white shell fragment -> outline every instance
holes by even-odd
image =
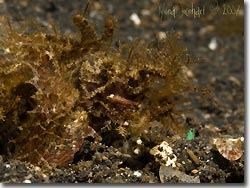
[[[138,177],[138,178],[142,176],[142,173],[138,171],[136,171],[132,174],[137,177]]]
[[[176,177],[178,178],[178,182],[181,183],[200,183],[200,181],[199,176],[192,176],[188,175],[181,171],[174,169],[171,167],[169,167],[162,165],[159,170],[159,175],[161,183],[170,183],[168,182],[172,179],[170,178]]]
[[[208,48],[213,51],[217,49],[218,45],[216,38],[212,38],[209,44],[208,43]]]
[[[31,180],[27,180],[29,179],[25,180],[24,179],[23,183],[32,183]]]
[[[130,19],[134,24],[134,25],[139,26],[141,23],[141,21],[139,17],[136,13],[132,13],[134,14],[131,14]]]
[[[221,155],[228,160],[233,161],[237,160],[241,158],[244,152],[243,148],[244,142],[244,137],[235,138],[225,137],[222,137],[218,138],[214,138],[213,140],[213,144],[214,144]]]
[[[177,158],[172,149],[166,141],[163,141],[161,144],[154,147],[150,150],[150,154],[153,155],[154,155],[155,159],[157,162],[159,161],[161,165],[176,167],[176,164]]]

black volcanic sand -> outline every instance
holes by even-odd
[[[103,29],[103,16],[110,14],[116,18],[118,23],[115,38],[115,42],[119,40],[125,42],[138,38],[148,41],[162,36],[166,32],[178,32],[187,47],[199,61],[189,73],[199,85],[207,88],[210,92],[209,96],[191,95],[190,99],[193,109],[185,115],[188,120],[186,125],[195,130],[195,138],[188,142],[185,136],[173,136],[168,142],[176,155],[180,164],[180,168],[186,175],[199,176],[201,183],[228,183],[235,182],[244,183],[244,155],[236,161],[229,161],[222,156],[211,142],[211,138],[226,135],[236,138],[244,136],[244,5],[236,1],[222,1],[218,4],[213,0],[208,1],[194,0],[194,6],[205,7],[204,15],[195,18],[191,15],[176,16],[166,15],[168,9],[173,9],[175,3],[175,8],[191,7],[193,5],[187,1],[174,1],[172,5],[170,1],[158,0],[137,1],[133,0],[124,1],[108,0],[110,1],[101,0],[92,1],[87,12],[87,16],[92,23],[96,23],[97,30]],[[28,163],[15,160],[10,160],[4,155],[0,156],[0,182],[7,183],[25,182],[38,183],[44,182],[55,183],[84,182],[95,183],[160,183],[159,172],[160,165],[154,161],[153,157],[149,154],[142,158],[135,158],[122,152],[121,148],[117,148],[100,143],[96,143],[86,140],[80,154],[75,157],[75,163],[63,168],[54,168],[48,173],[41,168]],[[51,23],[55,23],[63,33],[70,34],[76,31],[72,23],[72,16],[77,13],[83,13],[86,1],[51,0],[46,1],[38,0],[34,1],[28,0],[4,0],[0,5],[0,16],[7,16],[14,22],[18,22],[33,19],[45,27],[50,27]],[[136,13],[141,21],[141,25],[135,25],[130,19],[130,15]],[[236,15],[229,11],[224,12],[224,8],[230,7],[240,8]],[[198,163],[187,153],[185,149],[193,152],[199,159]],[[176,176],[168,178],[168,182],[181,182]],[[159,14],[159,10],[165,10],[165,15]]]

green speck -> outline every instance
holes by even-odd
[[[189,140],[193,140],[195,136],[195,131],[192,129],[191,129],[187,132],[187,136],[186,139]]]

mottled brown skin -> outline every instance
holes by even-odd
[[[175,107],[182,104],[186,97],[187,92],[194,90],[193,84],[185,75],[182,69],[190,64],[189,56],[185,47],[180,43],[177,35],[169,34],[166,39],[147,44],[143,44],[138,40],[130,44],[124,44],[118,47],[111,46],[115,27],[115,21],[111,16],[106,17],[104,32],[98,37],[94,27],[84,16],[76,15],[73,20],[81,35],[80,42],[78,39],[62,36],[58,33],[48,34],[39,31],[32,33],[19,33],[12,28],[1,40],[4,49],[9,49],[1,56],[0,73],[0,80],[3,85],[0,96],[2,106],[0,115],[7,117],[5,126],[13,127],[11,122],[15,122],[13,130],[9,134],[13,141],[15,148],[13,152],[15,157],[36,164],[44,164],[64,166],[72,162],[74,155],[80,148],[86,137],[92,137],[99,141],[103,138],[108,143],[121,143],[128,138],[131,145],[139,136],[152,145],[158,142],[154,135],[157,130],[159,138],[164,139],[167,135],[165,130],[178,129],[177,119],[181,117],[182,110],[176,110]],[[22,103],[17,102],[13,103],[13,99],[17,97],[12,91],[22,83],[28,83],[35,89],[30,96],[18,95]],[[7,82],[13,75],[17,75],[16,79],[11,82]],[[32,97],[32,108],[25,108],[30,103]],[[0,120],[0,130],[4,122]],[[125,122],[129,122],[127,126],[123,126]],[[26,116],[20,118],[20,113]],[[119,133],[123,132],[123,138]],[[5,146],[10,141],[6,141]],[[14,106],[9,105],[11,102]]]

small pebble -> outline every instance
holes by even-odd
[[[197,169],[194,169],[190,172],[193,174],[195,174],[199,172]]]
[[[145,16],[150,16],[150,11],[146,9],[143,9],[141,12],[142,15]]]
[[[133,13],[132,15],[131,13],[130,20],[133,21],[134,25],[139,26],[141,23],[141,21],[139,17],[136,13]]]
[[[96,10],[100,10],[102,7],[100,3],[98,2],[93,2],[94,9]]]
[[[214,31],[215,27],[212,25],[208,25],[206,26],[201,28],[199,32],[199,35],[202,36],[213,31]]]
[[[187,152],[192,161],[196,163],[194,164],[199,164],[200,162],[200,161],[196,155],[195,155],[193,151],[189,150],[187,150]]]
[[[105,156],[102,156],[102,160],[105,161],[109,159]]]
[[[29,179],[25,180],[24,179],[23,183],[31,183],[31,180],[27,180]]]
[[[205,114],[202,116],[206,119],[212,118],[211,117],[211,115],[209,114]]]
[[[136,148],[133,152],[137,155],[140,153],[140,149],[138,148]]]
[[[161,40],[166,38],[166,33],[162,31],[161,31],[159,32],[158,33],[158,39]]]
[[[123,124],[124,126],[128,126],[129,124],[126,120]]]
[[[139,176],[140,178],[142,174],[138,171],[136,171],[132,174],[135,176],[139,178]]]
[[[209,44],[208,43],[208,48],[213,51],[217,49],[218,45],[216,38],[212,38]]]
[[[143,144],[142,143],[142,140],[140,139],[139,139],[135,142],[139,145]]]
[[[241,83],[236,77],[232,76],[231,77],[230,75],[229,80],[239,86],[241,85]]]

